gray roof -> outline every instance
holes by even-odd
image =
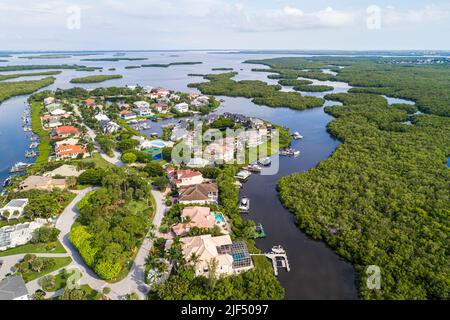
[[[24,280],[21,276],[11,276],[4,279],[0,282],[0,300],[12,300],[29,294],[28,293]]]
[[[27,201],[24,199],[14,199],[10,201],[7,205],[7,207],[24,207],[22,206],[26,205]]]

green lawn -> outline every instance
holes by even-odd
[[[81,285],[80,288],[82,290],[86,293],[85,298],[85,300],[100,300],[102,296],[103,295],[99,292],[91,288],[89,285],[85,284],[86,285]]]
[[[52,152],[52,148],[50,143],[50,139],[49,132],[43,129],[41,121],[41,111],[43,107],[43,104],[39,102],[31,102],[31,119],[33,132],[39,136],[40,140],[40,144],[38,148],[39,155],[35,162],[35,166],[47,163],[48,162],[48,158]]]
[[[65,257],[63,258],[41,258],[39,259],[52,260],[56,263],[55,264],[52,268],[42,270],[41,272],[29,271],[23,274],[22,275],[26,283],[42,277],[52,272],[62,268],[70,264],[72,260],[70,257]]]
[[[57,242],[47,243],[28,244],[9,249],[5,251],[0,252],[0,257],[10,256],[15,255],[33,253],[31,254],[42,253],[56,253],[54,254],[63,253],[67,252],[58,240]]]
[[[99,152],[94,152],[90,158],[86,158],[81,160],[76,160],[85,163],[94,163],[96,167],[103,168],[111,167],[114,166],[114,165],[110,163],[103,159]]]
[[[55,277],[55,283],[54,287],[48,290],[45,291],[50,292],[55,292],[66,287],[67,279],[76,271],[72,269],[70,270],[68,270],[66,274],[64,274],[61,272],[57,275]]]

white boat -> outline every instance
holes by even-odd
[[[264,166],[270,166],[271,164],[271,159],[268,157],[264,157],[266,158],[263,158],[259,160],[258,159],[258,163]]]
[[[248,171],[253,172],[259,173],[263,170],[262,169],[259,165],[255,164],[252,164],[247,167],[247,169]]]
[[[39,144],[40,143],[34,142],[30,144],[29,147],[31,149],[37,148],[39,145]]]
[[[250,208],[250,199],[246,197],[245,197],[241,199],[239,207],[240,212],[247,213],[249,212]]]
[[[15,173],[25,171],[26,168],[32,165],[33,164],[21,162],[17,162],[13,167],[11,167],[10,171],[11,173]]]
[[[236,173],[238,174],[234,177],[242,181],[246,181],[251,175],[251,172],[250,172],[246,170],[243,170],[238,173]]]
[[[284,254],[287,252],[280,246],[275,246],[272,248],[272,252],[276,254]]]
[[[305,138],[298,132],[294,132],[292,135],[293,139],[297,140]]]

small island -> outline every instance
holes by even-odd
[[[173,62],[175,63],[161,64],[145,64],[141,66],[144,67],[148,67],[163,68],[167,68],[171,66],[184,65],[195,65],[204,63],[202,62]]]
[[[98,75],[94,76],[89,76],[71,79],[70,83],[98,83],[103,82],[108,80],[124,78],[123,77],[122,75]]]

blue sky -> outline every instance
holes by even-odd
[[[132,50],[147,49],[327,49],[354,50],[403,49],[450,49],[450,0],[419,1],[349,0],[330,1],[322,0],[275,0],[269,1],[243,0],[71,0],[0,0],[0,50],[103,50],[126,49]]]

